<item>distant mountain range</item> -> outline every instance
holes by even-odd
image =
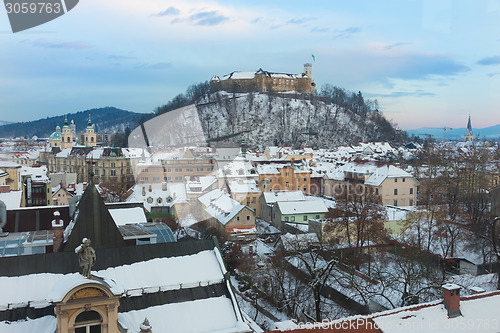
[[[107,133],[122,131],[127,127],[131,129],[135,128],[143,114],[123,110],[112,107],[99,108],[72,113],[67,115],[69,122],[74,121],[77,133],[84,131],[87,126],[89,115],[98,132]],[[0,137],[5,138],[20,137],[31,138],[35,136],[42,138],[47,137],[54,132],[57,125],[64,126],[64,115],[61,116],[49,117],[28,122],[10,123],[0,121]]]
[[[0,126],[10,124],[14,123],[13,122],[5,121],[0,120]]]
[[[482,139],[484,138],[489,139],[495,139],[500,138],[500,124],[488,127],[479,129],[473,129],[474,137]],[[443,140],[444,136],[444,132],[443,128],[419,128],[421,129],[410,130],[406,130],[407,133],[411,135],[412,134],[416,136],[424,137],[428,134],[433,135],[434,139]],[[456,128],[458,129],[446,130],[446,139],[455,140],[463,140],[466,128]]]

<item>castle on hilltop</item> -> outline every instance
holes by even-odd
[[[315,84],[312,80],[312,64],[306,62],[303,73],[299,74],[277,73],[265,71],[261,69],[255,72],[243,72],[235,71],[226,75],[221,78],[215,75],[210,79],[210,88],[212,92],[222,90],[229,92],[248,92],[252,91],[261,92],[288,92],[311,93],[315,93]]]

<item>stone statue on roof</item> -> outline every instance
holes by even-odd
[[[91,269],[94,265],[96,260],[95,250],[90,246],[91,242],[90,239],[84,238],[81,245],[80,245],[75,249],[75,253],[77,253],[79,257],[79,265],[82,269],[82,275],[87,278],[91,278]]]

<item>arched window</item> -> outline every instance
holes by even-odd
[[[94,137],[91,137],[91,142],[94,142]]]
[[[102,325],[102,320],[101,316],[98,312],[94,311],[86,311],[81,313],[76,317],[74,326],[75,328],[75,333],[101,333]]]
[[[70,142],[70,137],[67,137],[67,142]]]

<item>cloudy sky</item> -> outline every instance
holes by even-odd
[[[318,87],[330,83],[378,100],[384,114],[404,129],[424,127],[464,127],[470,112],[475,129],[500,124],[500,0],[456,1],[449,0],[305,1],[288,0],[284,1],[256,0],[249,1],[81,0],[73,10],[53,21],[26,31],[13,34],[4,8],[0,9],[0,121],[25,121],[105,106],[113,106],[136,112],[150,112],[187,88],[190,84],[209,80],[212,75],[223,75],[236,70],[266,70],[278,72],[301,73],[305,62],[311,62],[314,53],[313,77]]]

